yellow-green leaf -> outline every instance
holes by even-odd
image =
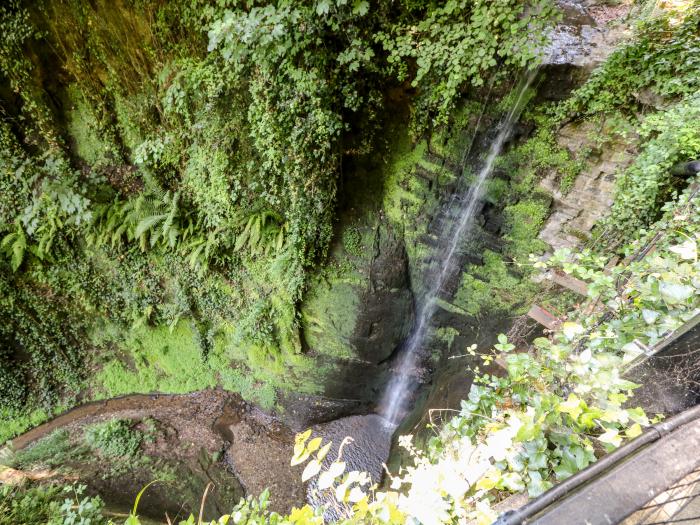
[[[328,442],[327,444],[322,447],[319,451],[316,456],[319,462],[324,460],[330,450],[330,448],[332,444],[332,442]]]
[[[302,481],[304,482],[310,479],[315,476],[319,473],[321,469],[321,463],[314,459],[309,462],[306,466],[302,474]]]
[[[608,429],[607,431],[598,437],[598,440],[604,443],[607,443],[617,447],[621,444],[623,438],[619,435],[619,431],[616,429]]]
[[[625,433],[628,438],[634,438],[638,436],[642,433],[642,429],[640,424],[639,423],[635,423],[626,430]]]
[[[322,438],[318,437],[313,439],[309,442],[307,446],[307,450],[309,453],[313,453],[315,451],[320,447],[322,440]]]
[[[559,412],[566,413],[570,415],[572,419],[577,420],[582,412],[581,401],[575,394],[571,393],[568,398],[565,402],[559,404],[557,408]]]

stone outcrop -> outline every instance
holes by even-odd
[[[620,42],[629,35],[629,30],[625,24],[614,25],[609,22],[623,22],[630,13],[632,2],[624,1],[615,6],[609,6],[604,2],[587,0],[559,0],[557,3],[563,16],[561,22],[553,29],[549,46],[544,51],[544,63],[550,65],[563,65],[591,70],[604,61]]]
[[[600,136],[610,136],[609,131],[605,125],[592,122],[565,125],[557,135],[558,144],[576,155],[586,150],[590,150],[585,167],[577,177],[571,189],[565,194],[560,191],[556,172],[550,172],[539,185],[553,196],[553,204],[551,213],[540,234],[540,238],[554,250],[565,247],[574,247],[586,242],[596,222],[607,213],[612,204],[616,175],[630,165],[634,156],[634,148],[625,142],[607,142],[603,148],[594,146]]]

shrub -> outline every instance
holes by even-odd
[[[84,435],[85,443],[93,449],[98,450],[102,455],[112,458],[126,458],[135,457],[138,453],[143,437],[142,433],[136,430],[132,429],[132,420],[127,420],[113,419],[105,422],[96,424],[88,427]]]

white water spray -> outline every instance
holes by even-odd
[[[412,378],[420,362],[421,350],[427,337],[430,322],[437,309],[437,302],[440,293],[451,271],[458,248],[471,228],[483,194],[484,184],[493,171],[495,161],[500,154],[520,115],[527,90],[536,74],[536,70],[532,70],[518,86],[514,103],[508,114],[499,122],[496,136],[490,145],[488,153],[476,178],[463,199],[453,198],[447,211],[449,217],[453,208],[460,213],[458,221],[447,230],[444,242],[435,259],[441,265],[428,282],[426,296],[416,318],[415,328],[403,348],[394,373],[388,384],[379,406],[379,413],[389,422],[395,426],[399,423],[408,407],[408,403],[416,381]]]

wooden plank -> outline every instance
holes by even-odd
[[[588,292],[586,283],[569,275],[554,271],[556,272],[552,272],[551,279],[553,282],[572,291],[581,295],[586,296]]]
[[[546,328],[552,330],[556,328],[560,324],[560,320],[552,314],[543,308],[535,304],[533,304],[527,314],[531,318]]]

